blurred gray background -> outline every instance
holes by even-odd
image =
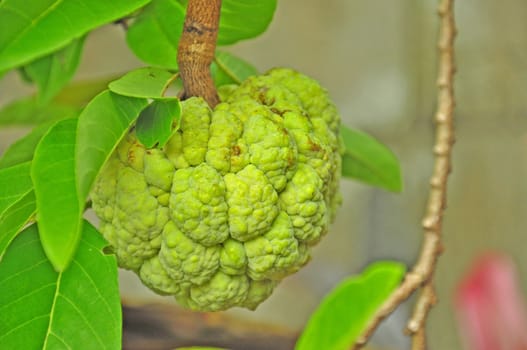
[[[347,180],[342,181],[344,203],[330,233],[317,247],[308,266],[283,282],[269,299],[253,312],[241,310],[230,311],[238,316],[300,329],[323,295],[344,277],[358,272],[370,262],[380,259],[394,259],[410,265],[416,260],[421,240],[420,223],[428,193],[428,179],[432,170],[433,116],[435,108],[436,40],[437,32],[436,1],[368,0],[279,0],[275,19],[266,33],[257,39],[237,44],[227,49],[249,61],[262,71],[275,66],[290,66],[316,78],[327,88],[341,112],[344,124],[366,131],[388,145],[401,161],[404,180],[404,192],[393,194]],[[445,252],[439,262],[436,280],[440,302],[432,311],[428,327],[431,350],[462,349],[455,321],[452,297],[456,285],[477,255],[490,250],[507,253],[517,262],[524,290],[527,286],[527,262],[524,239],[527,226],[526,203],[527,187],[524,183],[527,173],[527,2],[522,0],[465,0],[456,2],[456,16],[459,33],[456,44],[458,72],[455,85],[457,98],[456,121],[457,140],[444,225]],[[80,81],[120,73],[142,65],[127,48],[121,26],[109,25],[89,35],[80,68],[75,78]],[[379,330],[373,342],[381,349],[407,349],[409,340],[401,333],[411,307],[410,303],[404,305]],[[171,299],[159,297],[142,287],[133,274],[122,272],[122,297],[133,302],[153,301],[172,303]],[[8,74],[0,83],[0,104],[4,105],[15,98],[33,92],[14,74]],[[0,131],[0,152],[11,142],[26,131],[20,127]]]

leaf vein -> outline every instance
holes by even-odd
[[[17,274],[12,274],[10,275],[6,278],[2,280],[0,280],[0,284],[2,284],[11,279],[17,277],[17,276],[26,272],[30,271],[35,268],[42,264],[46,263],[49,260],[45,259],[42,259],[42,260],[34,264],[33,264],[27,268],[16,273]]]
[[[7,5],[2,8],[9,11],[10,11],[21,17],[25,19],[29,22],[31,22],[32,19],[24,13],[21,11],[15,8],[11,7],[8,7]],[[0,6],[0,10],[2,7],[3,6]],[[1,1],[0,3],[1,5]]]
[[[16,35],[11,42],[6,45],[3,49],[4,50],[0,49],[0,53],[10,46],[14,42],[15,42],[20,39],[23,35],[38,23],[39,21],[50,13],[58,6],[64,1],[62,0],[57,0],[49,6],[49,8],[44,11],[35,18],[31,20],[30,25],[25,28]]]
[[[116,322],[118,320],[117,319],[114,314],[113,311],[108,303],[106,299],[101,292],[98,286],[92,278],[91,276],[78,261],[74,259],[73,263],[77,264],[78,266],[86,276],[90,282],[95,288],[95,291],[96,289],[98,295],[105,305],[110,313],[112,317]],[[89,246],[91,246],[98,250],[100,249],[96,247],[91,245]]]
[[[51,335],[53,336],[63,344],[66,348],[71,350],[72,349],[63,338],[58,336],[55,332],[51,331],[50,334]]]
[[[44,285],[34,290],[29,293],[27,293],[13,300],[8,303],[1,306],[0,305],[0,310],[6,308],[11,305],[30,296],[35,294],[44,289],[55,284],[56,283],[52,282]]]
[[[102,347],[100,348],[104,348],[104,343],[102,339],[100,339],[98,332],[96,332],[92,325],[92,323],[84,316],[84,312],[81,311],[74,302],[65,295],[59,293],[59,296],[63,298],[66,302],[70,304],[72,308],[76,311],[83,320],[87,326],[95,336],[95,337]]]
[[[62,276],[62,273],[59,273],[58,276],[54,295],[50,312],[50,317],[48,325],[46,332],[45,340],[43,345],[43,349],[45,349],[49,338],[49,334],[51,333],[51,329],[53,321],[54,314],[57,301],[57,298],[59,294],[60,284]]]
[[[9,331],[5,333],[0,336],[0,340],[6,337],[10,334],[23,327],[41,318],[47,317],[50,315],[46,313],[47,314],[36,316],[22,323],[15,327],[10,329]]]

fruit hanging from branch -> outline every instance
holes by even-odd
[[[212,110],[201,97],[191,97],[182,102],[181,126],[162,149],[147,149],[137,139],[133,131],[120,143],[101,174],[92,192],[93,208],[101,220],[100,231],[115,249],[120,266],[136,271],[145,284],[159,293],[175,295],[179,302],[193,309],[213,311],[239,306],[253,309],[270,295],[277,283],[286,276],[297,271],[309,260],[310,248],[326,234],[340,202],[341,144],[339,136],[340,117],[326,92],[316,81],[290,69],[274,69],[264,75],[251,77],[239,86],[226,86],[219,91],[223,101]]]

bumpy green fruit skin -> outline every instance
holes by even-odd
[[[270,295],[280,280],[298,270],[309,260],[310,248],[325,235],[340,203],[339,184],[341,168],[341,141],[339,135],[340,117],[326,92],[316,81],[290,69],[277,68],[264,75],[249,78],[240,85],[220,88],[221,103],[212,111],[200,97],[183,100],[180,126],[163,149],[146,149],[136,138],[132,130],[118,146],[98,178],[91,194],[94,209],[101,222],[100,230],[115,250],[120,266],[137,272],[144,284],[160,294],[174,295],[180,303],[195,310],[215,311],[237,306],[253,309]]]

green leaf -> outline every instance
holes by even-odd
[[[36,225],[31,226],[18,235],[9,247],[0,263],[0,285],[2,289],[0,296],[0,308],[2,312],[2,322],[0,322],[0,343],[4,349],[121,349],[121,308],[118,287],[116,258],[111,255],[106,255],[101,251],[107,243],[89,223],[85,221],[79,248],[68,269],[63,272],[56,272],[46,258],[40,243]]]
[[[0,170],[0,259],[7,246],[23,226],[35,212],[35,204],[33,186],[30,175],[31,162],[27,162],[1,169]]]
[[[70,106],[55,104],[44,105],[40,104],[34,96],[17,100],[7,105],[2,109],[0,111],[0,126],[15,125],[33,125],[48,121],[55,121],[66,118],[73,117],[78,113],[77,108]]]
[[[112,82],[108,86],[109,90],[119,95],[142,98],[159,98],[163,97],[168,87],[175,79],[178,75],[159,68],[146,67],[148,68],[142,68],[129,72],[121,78]]]
[[[84,107],[96,96],[103,91],[107,89],[109,83],[120,77],[120,75],[109,76],[91,80],[79,81],[68,84],[52,101],[58,104],[67,105],[78,107]]]
[[[213,62],[211,66],[211,72],[216,86],[220,86],[228,84],[239,84],[251,76],[259,74],[255,67],[240,58],[233,55],[227,52],[217,51]]]
[[[395,192],[400,192],[402,189],[402,181],[399,162],[394,154],[385,146],[370,136],[362,132],[341,126],[341,133],[345,147],[345,151],[342,160],[342,176],[351,178]]]
[[[153,0],[139,15],[128,29],[126,39],[131,50],[142,60],[150,65],[174,69],[178,69],[177,58],[178,45],[183,29],[185,14],[185,5],[176,0]],[[266,30],[273,17],[276,8],[277,0],[223,0],[221,10],[217,45],[229,45],[241,40],[256,37]]]
[[[41,140],[35,151],[31,169],[31,175],[35,189],[37,208],[37,217],[42,246],[47,256],[57,271],[63,271],[69,264],[75,252],[80,237],[82,217],[82,204],[77,192],[75,173],[75,146],[77,119],[66,119],[56,123]]]
[[[29,161],[33,159],[34,152],[37,145],[43,136],[50,128],[53,124],[53,122],[47,122],[35,128],[30,132],[16,141],[7,148],[0,159],[0,169],[9,167],[18,164]]]
[[[39,101],[45,103],[49,102],[70,80],[73,76],[79,64],[85,36],[73,41],[65,47],[46,56],[40,58],[30,63],[23,68],[26,74],[32,81],[36,83],[39,89]]]
[[[296,345],[295,350],[317,350],[321,349],[342,350],[349,349],[366,328],[373,315],[399,284],[406,268],[400,263],[392,262],[377,262],[368,267],[360,276],[347,278],[331,291],[323,300],[308,322]]]
[[[26,162],[21,164],[6,168],[0,170],[0,217],[4,214],[7,209],[18,201],[32,190],[33,186],[30,175],[30,162]]]
[[[175,0],[153,0],[137,17],[135,21],[129,26],[126,36],[126,41],[133,52],[143,61],[151,65],[173,69],[177,69],[177,51],[178,43],[182,33],[185,14],[184,8]]]
[[[272,20],[277,4],[277,0],[223,0],[221,10],[217,45],[229,45],[241,40],[255,37],[266,31],[267,28]]]
[[[116,20],[147,4],[150,0],[114,0],[110,1],[104,0],[77,1],[71,0],[33,0],[30,5],[26,1],[12,0],[3,0],[0,4],[0,61],[0,72],[22,65],[59,49],[67,45],[74,39],[79,38],[89,31],[102,25]]]
[[[17,125],[36,125],[45,122],[54,121],[77,116],[81,107],[83,107],[98,94],[107,89],[108,84],[117,78],[114,76],[99,79],[72,83],[56,95],[52,102],[48,104],[42,104],[38,102],[36,96],[25,97],[10,103],[0,110],[0,126]]]
[[[164,99],[153,101],[149,106],[142,111],[137,120],[136,125],[136,134],[140,142],[147,148],[151,148],[155,146],[159,147],[163,147],[169,139],[174,129],[174,121],[179,122],[181,107],[178,99]]]
[[[80,115],[77,131],[76,162],[77,185],[80,200],[86,199],[96,177],[100,170],[115,148],[118,143],[147,104],[147,100],[122,96],[113,93],[109,91],[104,91],[93,99],[86,107]]]
[[[36,211],[36,204],[34,191],[31,191],[11,206],[4,212],[0,216],[0,262],[6,249],[14,238],[20,231],[30,220],[34,215]]]

